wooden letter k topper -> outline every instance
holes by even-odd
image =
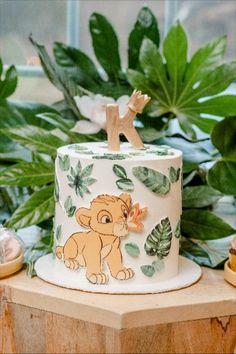
[[[142,112],[146,104],[150,101],[150,97],[147,95],[142,95],[141,91],[134,90],[129,100],[128,104],[128,108],[126,114],[122,117],[120,117],[119,112],[119,108],[117,104],[108,104],[106,107],[106,125],[108,140],[108,149],[112,151],[120,151],[120,134],[123,134],[134,148],[139,149],[143,149],[144,147],[143,143],[139,135],[134,126],[133,122],[136,114]]]

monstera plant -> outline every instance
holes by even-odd
[[[1,220],[6,226],[19,229],[34,225],[38,225],[42,231],[42,240],[27,252],[28,272],[33,273],[33,265],[38,256],[50,251],[53,245],[52,226],[54,211],[53,189],[57,198],[57,185],[54,181],[54,162],[57,148],[66,144],[90,141],[98,141],[106,139],[105,131],[101,129],[99,133],[89,135],[75,129],[76,124],[81,121],[89,123],[90,118],[78,103],[91,101],[103,96],[103,101],[115,100],[128,95],[136,88],[148,94],[153,99],[144,112],[136,116],[136,124],[144,142],[172,146],[183,151],[184,158],[183,175],[183,212],[181,224],[181,253],[201,264],[211,267],[220,266],[227,257],[229,242],[227,237],[236,232],[232,227],[213,212],[214,205],[225,195],[236,196],[236,96],[222,93],[236,78],[236,62],[222,63],[227,42],[225,36],[214,39],[195,52],[190,59],[188,53],[189,45],[185,31],[181,23],[177,22],[170,30],[166,37],[161,42],[156,16],[145,6],[140,11],[131,33],[128,36],[128,68],[124,69],[119,52],[119,43],[117,35],[109,21],[102,14],[93,13],[89,20],[89,25],[94,53],[101,67],[99,70],[91,58],[79,49],[55,42],[53,48],[54,60],[50,57],[43,45],[30,36],[30,40],[39,55],[44,72],[53,85],[63,93],[64,99],[49,107],[38,103],[13,101],[8,97],[15,91],[17,84],[17,74],[13,66],[8,69],[3,79],[3,66],[0,62],[0,118],[1,122],[0,165],[0,186]],[[71,177],[71,188],[76,188],[81,197],[85,191],[75,180],[79,170]],[[72,202],[68,199],[65,208],[69,216],[75,211]],[[66,161],[59,162],[66,169]],[[222,242],[216,242],[221,237]]]

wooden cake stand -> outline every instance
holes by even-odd
[[[235,288],[224,280],[223,271],[203,268],[203,275],[199,282],[187,288],[167,293],[143,295],[114,295],[87,293],[75,290],[69,290],[48,284],[36,277],[30,280],[23,271],[8,278],[2,279],[0,283],[1,304],[0,315],[0,353],[7,353],[212,353],[234,353],[236,342],[236,293]]]

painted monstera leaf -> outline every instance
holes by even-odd
[[[153,192],[160,195],[165,195],[170,191],[170,187],[171,185],[168,177],[161,173],[157,171],[147,167],[137,166],[139,167],[133,167],[132,171],[135,177],[141,182],[149,189]]]
[[[151,256],[155,256],[155,255],[160,259],[162,259],[168,255],[171,247],[172,233],[170,222],[169,218],[167,217],[163,219],[162,219],[160,223],[159,222],[148,236],[145,243],[144,248],[147,254]]]

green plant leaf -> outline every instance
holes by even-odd
[[[222,160],[221,161],[217,161],[212,168],[208,171],[207,178],[208,184],[219,191],[227,195],[236,195],[236,162],[232,161]]]
[[[120,59],[118,47],[118,40],[113,28],[106,18],[100,14],[97,13],[93,13],[90,18],[89,23],[90,32],[92,37],[93,48],[97,59],[104,69],[112,81],[117,81],[119,72],[121,69]],[[108,48],[108,42],[109,44],[109,51]]]
[[[47,112],[52,113],[57,113],[53,108],[46,105],[34,102],[5,100],[1,100],[0,105],[0,112],[1,128],[15,127],[20,125],[24,125],[28,124],[38,126],[44,128],[50,129],[52,127],[48,123],[41,119],[37,117],[37,115],[43,113]]]
[[[187,64],[187,51],[188,47],[186,34],[183,28],[178,21],[177,24],[171,28],[164,41],[163,46],[163,50],[164,56],[166,60],[166,63],[171,85],[173,85],[172,102],[175,104],[178,97],[182,89],[181,84],[182,83]]]
[[[202,185],[200,186],[195,186],[185,187],[183,190],[182,198],[182,202],[183,208],[200,208],[209,206],[217,202],[223,195],[218,191],[206,185]]]
[[[41,152],[52,156],[56,156],[56,150],[61,146],[65,145],[65,142],[58,137],[41,128],[29,125],[25,125],[27,126],[23,126],[15,128],[2,129],[1,132],[8,137],[13,140],[23,145],[33,151],[37,152]]]
[[[52,113],[48,112],[50,113],[43,113],[37,114],[37,117],[44,121],[48,122],[49,124],[53,126],[53,128],[57,128],[61,130],[66,134],[68,134],[68,130],[69,130],[74,127],[75,123],[74,121],[67,119],[62,118],[62,116],[57,113]]]
[[[68,171],[70,167],[70,162],[69,155],[64,155],[62,156],[58,155],[59,165],[61,170],[64,171]]]
[[[201,48],[196,51],[192,57],[190,62],[187,68],[186,73],[184,80],[188,83],[188,85],[185,90],[192,87],[197,80],[203,77],[207,73],[212,71],[216,67],[218,63],[223,57],[225,52],[226,46],[226,35],[214,39]]]
[[[167,194],[170,190],[170,182],[168,178],[168,177],[157,171],[150,168],[140,166],[138,167],[133,167],[132,170],[133,175],[149,189],[153,192],[157,194],[163,195]]]
[[[154,267],[155,271],[160,271],[164,270],[164,266],[165,267],[163,259],[159,259],[157,260],[152,262],[152,266]]]
[[[163,259],[164,257],[168,256],[171,247],[172,233],[170,222],[168,217],[162,219],[160,223],[159,222],[147,237],[144,247],[145,250],[148,255],[152,256],[156,255],[159,259]]]
[[[220,191],[225,194],[232,195],[236,195],[236,146],[235,142],[236,132],[236,117],[229,117],[218,123],[217,124],[214,129],[211,136],[212,142],[222,155],[208,172],[207,179],[208,183],[214,188]]]
[[[124,179],[120,179],[116,181],[116,184],[118,188],[124,191],[132,191],[134,190],[134,186],[132,181],[131,180],[127,178],[122,178]]]
[[[128,254],[129,255],[133,257],[138,257],[140,255],[140,251],[138,245],[134,243],[126,243],[125,245],[125,249]]]
[[[181,169],[179,168],[175,169],[172,165],[169,169],[169,178],[172,184],[173,183],[174,183],[178,181],[180,177],[180,175]]]
[[[156,45],[149,39],[144,39],[140,52],[140,63],[143,70],[146,75],[150,80],[151,83],[158,85],[162,88],[164,94],[161,98],[166,101],[170,104],[171,100],[168,90],[169,83],[167,79],[165,66],[164,66],[161,55]]]
[[[223,157],[223,158],[227,158],[233,160],[231,161],[236,161],[236,146],[235,142],[236,126],[236,117],[229,117],[218,123],[215,127],[211,135],[211,139],[213,144],[219,151]],[[235,99],[236,101],[236,95],[235,97],[234,95]],[[236,114],[236,110],[235,108],[235,112]]]
[[[180,245],[180,254],[194,261],[200,265],[205,266],[212,268],[219,268],[219,267],[223,268],[223,266],[228,257],[228,251],[230,247],[231,240],[228,238],[224,240],[211,240],[207,241],[197,240],[192,240],[188,238],[182,237]]]
[[[183,157],[184,163],[183,168],[183,172],[189,172],[193,170],[198,167],[198,165],[204,162],[211,161],[212,157],[209,152],[205,149],[201,143],[202,142],[195,142],[193,143],[181,138],[169,137],[168,138],[160,139],[157,143],[164,144],[165,144],[177,149],[181,150],[183,153]]]
[[[127,174],[123,166],[122,166],[115,164],[113,166],[113,171],[116,175],[117,176],[120,178],[126,179],[127,178]]]
[[[80,90],[75,82],[71,80],[67,72],[62,70],[59,66],[53,63],[44,46],[37,43],[32,37],[28,38],[36,49],[40,58],[44,71],[48,78],[52,83],[58,89],[62,92],[68,105],[73,112],[77,118],[81,119],[81,115],[78,109],[73,97],[79,94]]]
[[[132,31],[129,36],[128,43],[128,54],[129,68],[134,69],[138,67],[139,52],[142,42],[144,38],[150,38],[158,47],[159,45],[160,38],[157,21],[155,17],[151,11],[148,7],[144,6],[139,12],[138,15],[137,20]]]
[[[200,114],[201,113],[209,114],[222,117],[231,116],[235,115],[236,109],[236,96],[234,95],[221,95],[223,96],[219,96],[212,98],[200,103],[198,102],[193,102],[190,106],[190,103],[188,107],[182,109],[183,112],[187,114],[192,111],[193,111]]]
[[[38,191],[33,193],[28,200],[21,205],[14,213],[8,221],[7,220],[6,226],[10,228],[18,229],[27,227],[32,225],[36,225],[43,221],[48,219],[54,215],[54,205],[53,190],[53,186],[49,186]]]
[[[144,275],[148,277],[152,277],[153,276],[155,272],[155,268],[151,265],[144,265],[140,267],[141,270]]]
[[[231,226],[211,212],[206,210],[192,209],[184,210],[181,219],[181,230],[183,234],[195,239],[204,240],[211,240],[225,237],[233,234],[235,231]]]
[[[181,237],[180,246],[180,255],[181,255],[194,261],[198,264],[202,266],[206,266],[211,267],[211,261],[209,257],[207,252],[200,247],[197,243],[189,238],[183,237]]]
[[[40,186],[54,181],[54,164],[50,163],[43,162],[37,163],[31,162],[29,163],[23,162],[14,165],[4,170],[0,174],[0,185],[5,186],[21,186],[19,187],[28,186]]]
[[[75,48],[66,45],[62,43],[56,42],[53,49],[55,57],[57,64],[68,70],[68,73],[71,77],[74,80],[82,87],[95,92],[99,91],[99,85],[103,82],[99,74],[95,65],[91,59],[87,55],[81,51]]]
[[[196,140],[197,135],[197,131],[196,127],[209,134],[217,123],[217,119],[203,117],[204,114],[220,117],[235,115],[236,109],[236,96],[231,95],[225,96],[220,96],[208,99],[207,97],[223,92],[228,85],[236,79],[236,62],[219,65],[224,53],[225,45],[225,37],[218,38],[198,50],[193,56],[189,64],[187,62],[187,41],[185,33],[179,22],[172,27],[165,40],[163,45],[164,59],[153,42],[149,39],[144,40],[140,52],[140,61],[144,74],[134,70],[128,70],[127,74],[127,78],[130,84],[135,88],[145,92],[152,98],[152,104],[148,113],[151,117],[156,118],[168,117],[169,121],[177,117],[181,130],[193,140]]]
[[[0,77],[0,99],[4,99],[8,97],[13,94],[17,86],[17,72],[15,67],[14,66],[10,66],[7,70],[5,74],[5,78],[3,81]],[[0,75],[1,77],[1,72]]]

